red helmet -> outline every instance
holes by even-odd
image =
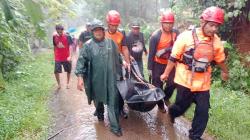
[[[220,8],[212,6],[213,7],[208,7],[208,8],[204,10],[201,16],[201,18],[207,21],[210,21],[215,22],[221,24],[225,23],[224,22],[224,11]]]
[[[165,22],[174,23],[175,20],[174,15],[172,12],[163,12],[161,15],[160,22],[163,23]]]
[[[111,12],[110,10],[106,16],[106,20],[108,24],[115,25],[119,25],[120,23],[120,14],[115,10],[111,10]]]

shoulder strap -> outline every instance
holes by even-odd
[[[194,41],[194,48],[195,48],[199,45],[200,41],[199,40],[196,32],[196,28],[195,28],[193,29],[192,30],[192,34]],[[211,40],[211,45],[213,48],[213,40]]]
[[[172,29],[171,32],[171,45],[173,45],[175,40],[174,36],[173,38],[173,33],[174,33]]]
[[[139,33],[139,40],[142,41],[143,39],[143,34],[141,33]]]
[[[198,37],[196,33],[196,28],[195,28],[193,29],[192,30],[192,34],[194,41],[194,48],[196,48],[198,46],[199,42]]]
[[[156,37],[157,41],[157,44],[158,46],[162,33],[161,29],[160,29],[155,33],[157,34],[155,34],[157,38]]]
[[[171,30],[171,43],[173,46],[175,39],[176,41],[176,36],[174,39],[173,34],[173,33],[177,33],[173,30]],[[157,42],[159,43],[161,37],[162,31],[160,30],[156,33],[160,35],[158,37],[160,38],[157,38]]]
[[[159,40],[160,40],[162,33],[161,29],[159,29],[157,33],[159,36]]]

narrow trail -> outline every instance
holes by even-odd
[[[54,91],[51,101],[49,105],[52,112],[52,119],[51,130],[48,137],[52,140],[119,140],[189,140],[188,135],[188,131],[191,123],[182,118],[178,118],[173,126],[169,121],[167,113],[165,114],[160,113],[156,107],[151,111],[147,113],[142,113],[127,109],[130,118],[126,119],[121,118],[121,124],[123,131],[123,136],[119,138],[115,136],[109,131],[107,112],[105,108],[105,118],[104,122],[98,122],[97,118],[93,114],[95,109],[94,105],[88,105],[86,96],[84,92],[81,92],[76,89],[77,78],[72,71],[72,76],[70,85],[70,89],[66,89],[66,73],[61,73],[62,89]],[[213,140],[213,138],[205,134],[203,138],[206,140]],[[75,67],[76,61],[76,57],[73,61],[73,68]]]

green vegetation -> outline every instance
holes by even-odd
[[[247,61],[247,55],[244,55],[244,57],[236,51],[235,47],[234,47],[228,43],[224,43],[226,44],[224,45],[229,54],[228,58],[227,59],[227,64],[229,68],[230,80],[222,85],[220,86],[223,86],[228,89],[232,91],[238,91],[242,92],[246,94],[250,94],[250,81],[249,77],[250,73],[250,70],[246,67],[243,65],[245,64],[240,61]],[[220,77],[220,70],[216,68],[214,71],[213,76],[214,81],[218,81]]]
[[[34,57],[31,53],[31,45],[36,41],[43,42],[48,40],[46,29],[50,27],[51,21],[55,24],[60,21],[62,16],[69,15],[73,13],[69,7],[72,2],[71,0],[60,1],[56,0],[37,1],[29,0],[1,0],[0,3],[0,139],[40,139],[47,136],[47,132],[49,116],[47,102],[50,91],[54,84],[54,80],[52,76],[53,67],[52,63],[48,63],[49,60],[53,60],[51,54],[41,54]],[[70,14],[65,14],[64,12],[68,13]]]
[[[211,91],[211,102],[210,119],[208,125],[208,131],[212,134],[216,136],[219,140],[233,140],[238,139],[245,140],[249,139],[250,135],[250,115],[249,117],[250,109],[250,97],[244,94],[243,92],[239,91],[233,91],[226,88],[224,88],[219,84],[214,83],[213,87]]]
[[[41,139],[41,137],[45,137],[47,134],[49,115],[47,103],[50,92],[54,84],[54,81],[52,73],[53,69],[53,63],[49,62],[53,59],[51,53],[42,53],[35,57],[24,62],[17,67],[17,71],[9,75],[9,80],[5,84],[6,86],[5,91],[0,92],[0,139]]]
[[[4,80],[8,80],[10,78],[8,72],[16,71],[15,67],[22,63],[23,59],[29,57],[31,50],[31,46],[36,40],[43,41],[48,41],[47,34],[45,30],[51,25],[47,21],[51,20],[54,21],[53,25],[59,22],[64,14],[62,13],[66,12],[73,15],[73,11],[69,9],[70,4],[73,3],[71,0],[66,0],[61,2],[57,0],[50,0],[38,1],[36,2],[32,0],[1,0],[0,3],[0,89],[4,89]],[[45,8],[45,12],[47,9],[47,15],[43,12],[42,8]]]
[[[250,97],[242,92],[240,91],[233,91],[223,87],[219,81],[216,82],[215,81],[210,92],[210,104],[211,106],[209,114],[209,120],[207,128],[208,132],[209,133],[213,135],[219,140],[233,140],[237,139],[244,140],[248,140],[250,136],[250,115],[249,117],[250,110]],[[185,115],[189,120],[191,120],[193,116],[194,110],[194,105],[192,105],[192,106],[187,112]]]
[[[4,78],[8,78],[4,75],[9,71],[14,70],[15,66],[21,62],[22,60],[21,58],[25,56],[26,54],[30,52],[29,49],[28,39],[27,39],[30,34],[29,31],[31,25],[28,24],[28,22],[20,13],[23,5],[21,3],[19,6],[15,5],[14,1],[10,2],[6,0],[3,0],[2,2],[1,0],[0,13],[0,54],[3,58],[0,63],[0,67],[2,71]],[[12,10],[15,7],[16,11]]]
[[[199,17],[203,10],[207,7],[214,6],[218,6],[224,9],[225,13],[225,22],[220,29],[220,35],[223,40],[231,41],[229,42],[234,43],[236,42],[238,37],[237,33],[240,33],[240,29],[236,27],[241,27],[245,25],[247,23],[249,23],[249,17],[250,1],[248,0],[180,0],[176,1],[174,0],[170,0],[168,1],[172,2],[171,7],[172,9],[175,13],[177,17],[177,24],[184,24],[182,23],[194,24],[199,25]],[[187,9],[184,12],[183,9]]]

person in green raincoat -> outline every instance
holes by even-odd
[[[104,109],[102,104],[107,104],[108,108],[108,117],[109,119],[111,132],[118,136],[122,136],[121,128],[119,122],[119,115],[118,100],[119,94],[118,90],[116,86],[116,81],[121,78],[121,68],[122,60],[117,50],[117,47],[114,42],[110,39],[105,38],[104,26],[102,22],[98,20],[94,20],[92,26],[93,38],[86,42],[83,47],[80,51],[79,57],[77,62],[75,74],[77,75],[78,79],[77,88],[82,91],[84,86],[87,95],[89,105],[93,100],[97,111],[97,117],[99,121],[104,121]]]

